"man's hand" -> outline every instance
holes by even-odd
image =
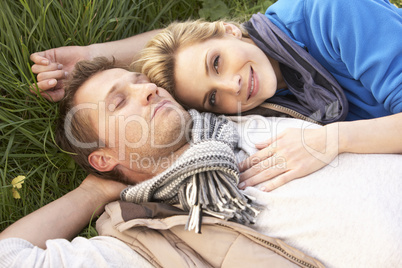
[[[82,46],[65,46],[31,54],[30,58],[34,63],[32,66],[33,73],[37,74],[37,81],[38,89],[34,83],[32,92],[35,93],[39,90],[40,94],[46,99],[57,102],[63,98],[65,93],[63,82],[69,75],[77,62],[81,60],[90,59],[89,48]]]
[[[329,164],[339,153],[338,142],[337,129],[323,127],[318,129],[289,129],[270,139],[263,143],[256,145],[256,149],[261,149],[240,164],[240,171],[241,171],[239,188],[242,189],[262,183],[259,188],[264,191],[271,191],[293,180],[307,175],[316,171]]]
[[[78,188],[80,188],[88,192],[88,193],[97,195],[103,199],[105,204],[116,200],[120,199],[120,192],[125,189],[127,185],[122,183],[110,180],[103,179],[92,175],[88,175]]]

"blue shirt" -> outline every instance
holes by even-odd
[[[346,120],[365,119],[379,117],[402,112],[402,10],[391,4],[386,0],[280,0],[267,9],[265,15],[276,25],[298,44],[303,47],[331,73],[343,88],[349,103],[349,113]]]

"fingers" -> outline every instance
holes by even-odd
[[[262,161],[243,172],[240,176],[240,183],[238,187],[241,189],[244,189],[249,186],[254,186],[264,181],[269,180],[287,171],[287,167],[286,162],[283,158],[277,157],[274,155]]]
[[[276,189],[297,178],[296,174],[293,170],[287,171],[282,165],[278,165],[271,168],[267,169],[248,179],[242,182],[238,185],[239,189],[244,189],[249,186],[253,186],[258,185],[258,188],[262,191],[268,192]]]
[[[63,65],[62,64],[54,63],[50,63],[46,65],[40,64],[33,64],[31,68],[33,73],[38,74],[45,72],[55,71],[57,70],[61,70],[63,69]]]
[[[49,80],[40,81],[42,82],[37,82],[37,84],[39,91],[40,92],[54,89],[57,83],[57,80],[55,79],[47,79]],[[31,92],[33,93],[36,93],[38,91],[35,84],[33,84],[31,88]]]
[[[50,90],[54,88],[59,81],[60,84],[59,80],[65,79],[67,75],[67,73],[63,71],[53,71],[51,72],[38,74],[37,78],[38,82],[37,81],[38,88],[42,91]],[[33,88],[35,88],[35,84],[34,83]],[[31,90],[34,91],[36,90]]]
[[[249,179],[256,175],[265,171],[274,166],[275,166],[274,159],[273,157],[269,157],[269,158],[259,162],[243,172],[240,176],[240,181],[244,181]]]
[[[46,53],[43,51],[41,52],[36,52],[30,55],[30,60],[34,62],[36,64],[47,65],[51,62],[45,57]]]
[[[267,192],[272,191],[280,187],[297,178],[294,171],[289,171],[287,172],[282,174],[276,177],[261,184],[259,187],[260,190],[263,191]]]
[[[64,66],[56,62],[54,50],[53,49],[45,51],[37,52],[30,55],[30,58],[34,63],[31,68],[33,73],[37,74],[37,83],[31,86],[31,92],[33,93],[42,95],[45,98],[51,101],[57,101],[61,100],[64,96],[63,79],[67,78],[68,74],[64,69],[63,71]]]
[[[275,136],[273,136],[265,141],[264,141],[260,143],[256,143],[255,145],[257,149],[261,150],[269,146],[271,147],[275,147],[277,142],[281,139],[286,135],[286,130],[282,132]]]
[[[60,88],[58,89],[53,90],[42,92],[41,91],[41,95],[48,100],[54,102],[60,101],[64,96],[65,92],[64,93],[64,89]]]
[[[59,101],[64,97],[65,91],[62,85],[62,82],[57,82],[57,80],[55,79],[50,79],[52,80],[48,80],[42,81],[37,83],[38,87],[37,89],[35,84],[32,85],[30,91],[35,94],[39,94],[50,101],[54,101],[55,102]]]
[[[40,73],[37,76],[37,83],[32,85],[31,90],[32,93],[37,93],[39,89],[40,94],[43,96],[47,99],[49,99],[48,94],[53,97],[53,100],[58,101],[54,99],[55,97],[60,100],[59,95],[63,93],[64,91],[65,90],[60,90],[63,86],[62,87],[62,82],[61,80],[65,79],[67,77],[68,73],[62,70],[55,70],[57,71],[52,71]],[[50,91],[46,94],[45,91]],[[35,88],[37,84],[38,89]]]
[[[263,142],[259,143],[257,143],[255,144],[256,148],[260,150],[267,147],[271,145],[273,141],[273,138],[271,138]]]
[[[273,156],[274,152],[268,147],[264,149],[259,151],[253,155],[249,157],[245,160],[239,164],[239,168],[240,172],[243,172],[247,170],[253,166],[259,163],[272,156]]]
[[[57,71],[52,71],[42,72],[37,75],[37,79],[39,82],[47,80],[58,79],[65,79],[67,76],[67,72],[66,72],[62,70],[55,70]]]

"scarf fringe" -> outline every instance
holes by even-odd
[[[231,178],[236,176],[229,170],[213,170],[215,171],[203,172],[192,175],[187,184],[181,187],[179,195],[180,203],[183,205],[184,209],[189,211],[189,218],[187,223],[185,229],[190,231],[193,230],[199,234],[201,231],[202,213],[226,220],[234,220],[239,223],[248,224],[254,223],[259,211],[252,203],[252,200],[242,194],[235,183]]]

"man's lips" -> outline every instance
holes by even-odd
[[[163,100],[161,101],[160,102],[156,104],[154,111],[153,109],[153,113],[151,119],[151,120],[155,117],[156,113],[167,104],[171,102],[167,100]]]

